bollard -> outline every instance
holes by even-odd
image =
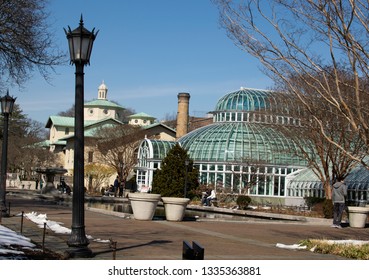
[[[182,255],[182,259],[185,260],[192,260],[193,258],[194,253],[193,250],[192,246],[190,245],[188,241],[183,241]]]
[[[22,211],[21,218],[21,227],[20,232],[22,235],[23,231],[23,225],[24,211]]]
[[[10,218],[10,202],[8,202],[8,214]]]
[[[203,247],[198,243],[194,241],[192,243],[192,247],[188,241],[183,241],[182,255],[182,259],[185,260],[204,260],[204,247]]]
[[[44,254],[45,252],[45,242],[46,228],[46,222],[44,222],[43,236],[42,243],[42,248]]]
[[[204,260],[204,247],[203,247],[198,243],[193,241],[194,258],[196,260]]]
[[[110,248],[111,248],[113,249],[112,253],[113,251],[113,260],[116,260],[116,254],[117,242],[110,239]]]

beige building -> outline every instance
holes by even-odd
[[[85,148],[85,164],[93,162],[99,158],[96,154],[95,141],[91,141],[95,138],[95,131],[100,128],[124,124],[124,112],[125,108],[114,102],[108,100],[107,95],[108,89],[104,82],[98,87],[97,98],[84,104],[84,126]],[[50,129],[49,140],[47,141],[51,151],[59,155],[60,166],[68,170],[67,176],[73,174],[74,158],[74,117],[50,116],[45,127]],[[129,124],[142,127],[145,131],[146,137],[150,138],[166,140],[174,140],[176,135],[175,130],[163,124],[154,121],[157,119],[144,113],[141,113],[128,116]]]

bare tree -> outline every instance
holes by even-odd
[[[330,142],[322,135],[320,127],[317,123],[313,121],[309,112],[305,111],[299,100],[294,96],[282,93],[275,93],[279,97],[275,97],[280,105],[280,109],[274,108],[277,112],[289,107],[285,104],[293,102],[295,106],[288,112],[289,120],[282,125],[278,124],[274,125],[275,129],[282,132],[287,138],[294,142],[296,149],[296,155],[306,160],[307,164],[323,184],[326,199],[331,199],[331,184],[338,179],[345,178],[356,165],[360,164],[350,157],[338,147]],[[352,154],[361,159],[365,156],[366,145],[357,134],[350,130],[347,122],[341,115],[332,112],[330,108],[321,104],[321,100],[317,97],[314,101],[320,118],[325,120],[325,133]]]
[[[75,104],[73,104],[70,108],[64,111],[60,111],[57,115],[59,116],[68,117],[74,117],[75,115]]]
[[[10,117],[9,126],[10,127],[9,134],[8,161],[9,171],[16,172],[22,171],[22,173],[28,180],[33,174],[33,170],[37,167],[43,166],[58,165],[55,154],[51,153],[48,147],[42,145],[42,140],[45,139],[45,135],[46,131],[41,123],[29,119],[23,112],[18,104],[14,104],[13,112]],[[0,141],[3,138],[2,131],[0,131]],[[2,118],[0,115],[0,120],[2,123]]]
[[[128,118],[129,116],[134,114],[136,113],[134,109],[130,108],[125,108],[122,115],[123,121],[124,123],[128,123],[129,122],[129,118]],[[117,104],[120,104],[116,102],[114,102]]]
[[[369,104],[368,87],[369,74],[368,59],[369,28],[367,16],[369,9],[366,1],[352,0],[270,0],[266,1],[256,0],[213,0],[219,9],[222,24],[235,44],[260,61],[266,74],[274,80],[277,88],[282,88],[293,94],[298,98],[320,130],[322,136],[330,143],[334,145],[353,159],[368,167],[362,156],[354,153],[329,133],[325,115],[315,107],[316,103],[311,101],[315,98],[347,122],[350,129],[360,137],[368,149],[369,145],[369,112],[367,108]],[[350,75],[349,79],[342,74],[342,70]],[[299,78],[297,83],[291,77]],[[301,82],[306,85],[301,88]]]
[[[99,193],[101,189],[109,178],[113,175],[115,170],[110,166],[107,166],[103,164],[99,163],[90,163],[85,166],[85,178],[86,182],[85,184],[86,186],[87,184],[89,193]]]
[[[112,127],[102,128],[97,131],[95,135],[97,143],[97,148],[101,156],[100,162],[102,162],[114,168],[122,180],[126,180],[129,175],[133,170],[134,167],[137,162],[136,150],[138,146],[138,142],[144,138],[145,132],[142,128],[130,125],[124,125],[119,125]]]
[[[65,55],[57,51],[56,45],[53,44],[53,37],[47,21],[48,15],[46,11],[47,0],[30,0],[26,1],[22,0],[0,0],[0,85],[4,87],[8,83],[15,83],[20,85],[29,78],[31,72],[36,68],[45,79],[48,79],[48,75],[55,65],[61,64]]]

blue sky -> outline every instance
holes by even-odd
[[[85,66],[85,101],[97,98],[97,89],[103,80],[108,87],[108,99],[117,102],[124,107],[134,109],[137,113],[144,112],[161,120],[168,115],[175,115],[177,111],[177,93],[182,92],[189,92],[191,96],[190,103],[190,115],[201,116],[214,109],[218,99],[227,93],[243,87],[265,89],[271,86],[271,82],[259,69],[260,64],[256,60],[233,44],[219,24],[217,8],[208,0],[106,0],[102,1],[74,0],[50,0],[50,27],[61,50],[68,52],[67,41],[63,29],[69,25],[72,29],[77,27],[82,13],[86,29],[91,30],[95,27],[99,32],[94,44],[90,66]],[[51,82],[47,82],[36,73],[24,86],[24,89],[10,88],[10,95],[15,96],[24,113],[31,119],[46,123],[48,116],[67,110],[74,104],[74,66],[68,64],[56,68],[56,73],[51,75]]]

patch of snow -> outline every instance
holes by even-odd
[[[276,247],[286,249],[290,249],[294,250],[299,249],[303,249],[303,250],[307,249],[307,246],[303,246],[298,244],[289,245],[281,244],[283,243],[278,243],[277,242]]]
[[[321,243],[325,243],[329,245],[334,244],[354,245],[356,245],[360,246],[365,244],[369,244],[369,241],[357,240],[352,240],[348,239],[350,240],[314,240]],[[299,249],[307,249],[307,246],[303,246],[299,244],[285,245],[287,244],[278,243],[277,242],[276,247],[286,249],[290,249],[294,250]],[[315,247],[310,250],[313,252]]]
[[[35,244],[32,243],[30,239],[11,230],[5,227],[0,225],[0,255],[17,254],[24,254],[23,252],[14,247],[17,247],[30,248],[30,249],[35,247]]]

